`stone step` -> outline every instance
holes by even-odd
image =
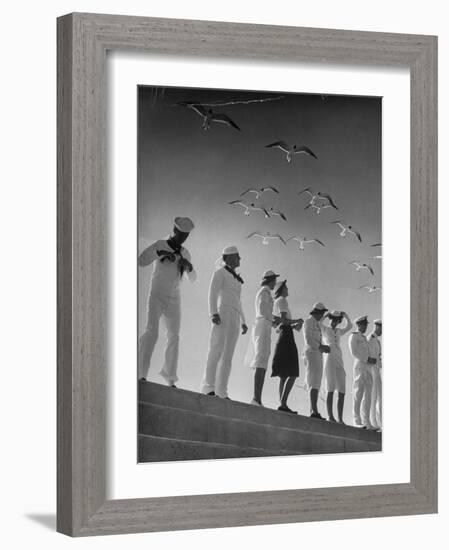
[[[198,442],[217,444],[223,443],[241,448],[253,448],[264,449],[272,455],[283,454],[339,453],[349,450],[344,437],[320,433],[316,431],[306,431],[302,429],[300,424],[294,428],[257,422],[212,414],[205,412],[201,413],[160,405],[155,405],[147,403],[139,403],[139,434]],[[352,445],[351,449],[358,451],[373,451],[378,450],[377,443],[350,439]]]
[[[272,456],[273,454],[263,449],[247,447],[243,447],[227,444],[200,442],[169,438],[143,435],[139,435],[138,442],[139,462],[162,461],[173,461],[205,459],[215,459],[268,456]],[[280,454],[289,454],[285,452]]]
[[[364,430],[350,426],[342,425],[300,415],[295,415],[270,409],[258,407],[250,404],[213,397],[190,391],[166,386],[150,382],[139,382],[139,402],[178,409],[201,415],[211,415],[216,417],[232,419],[288,429],[299,430],[303,433],[326,435],[333,437],[340,437],[347,441],[372,443],[376,451],[381,449],[381,434],[376,432]]]

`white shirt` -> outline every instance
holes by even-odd
[[[272,323],[273,317],[273,300],[272,295],[270,289],[266,286],[262,286],[259,290],[256,296],[255,302],[255,306],[256,320],[264,319]]]
[[[375,333],[371,333],[369,337],[368,341],[370,352],[370,356],[375,358],[377,361],[375,366],[382,367],[381,347],[381,343],[379,339]]]
[[[341,354],[340,340],[343,335],[350,331],[353,325],[347,318],[345,328],[336,328],[334,329],[330,326],[322,324],[321,326],[323,339],[323,343],[327,345],[331,348],[331,353],[336,352]]]
[[[220,307],[229,307],[239,312],[243,324],[246,324],[244,315],[242,309],[240,296],[242,285],[224,266],[215,271],[210,282],[209,293],[209,310],[210,316],[217,314]]]
[[[287,319],[292,319],[291,314],[288,303],[286,297],[281,296],[274,301],[274,306],[273,310],[275,315],[279,317],[282,315],[280,314],[284,312],[288,315],[286,315]]]
[[[176,260],[173,262],[166,260],[162,262],[156,251],[164,250],[173,253],[173,249],[168,245],[166,240],[158,240],[143,251],[138,260],[139,266],[146,266],[154,262],[153,271],[150,286],[150,292],[163,296],[174,298],[180,297],[180,286],[182,278],[180,275],[178,266],[180,257],[176,255]],[[185,247],[181,247],[181,256],[191,262],[191,256],[189,252]],[[193,282],[196,278],[196,273],[193,269],[190,273],[185,270],[184,275]]]
[[[365,335],[359,332],[353,332],[350,337],[349,341],[349,345],[351,353],[356,361],[356,365],[368,365],[367,361],[370,356],[370,352],[369,345],[367,339]]]
[[[310,316],[305,320],[303,333],[306,347],[305,351],[319,351],[319,348],[322,343],[322,338],[321,325],[314,317]]]

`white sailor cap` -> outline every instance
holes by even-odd
[[[267,270],[263,273],[262,278],[264,279],[275,278],[279,276],[279,274],[277,274],[273,271],[271,270]]]
[[[364,323],[368,323],[368,319],[367,315],[362,316],[358,317],[353,321],[357,324]]]
[[[320,302],[319,302],[318,302],[314,304],[311,313],[314,312],[324,312],[329,310],[324,306],[324,304]]]
[[[178,230],[182,232],[187,233],[191,232],[194,227],[194,225],[191,219],[187,217],[176,217],[174,221],[174,225]]]
[[[377,319],[372,322],[376,325],[382,325],[382,321],[381,319]]]
[[[223,249],[222,254],[222,255],[239,254],[237,247],[232,245],[233,246],[228,246]]]

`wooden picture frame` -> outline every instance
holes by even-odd
[[[58,445],[57,530],[75,536],[221,527],[431,513],[437,512],[437,37],[429,36],[318,29],[74,13],[58,18]],[[140,52],[336,63],[372,64],[409,67],[411,78],[411,383],[410,483],[119,500],[106,500],[106,399],[105,390],[108,359],[106,345],[107,262],[106,93],[105,67],[107,50],[132,50]]]

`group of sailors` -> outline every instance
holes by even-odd
[[[314,304],[307,319],[293,318],[288,305],[288,288],[286,280],[279,280],[280,275],[269,269],[263,273],[255,302],[255,320],[251,334],[253,354],[250,366],[254,371],[254,391],[251,404],[261,407],[264,382],[271,355],[271,376],[279,378],[279,411],[296,414],[287,404],[289,395],[299,375],[299,358],[293,331],[303,332],[305,347],[303,355],[306,372],[305,380],[310,402],[310,417],[323,419],[318,409],[318,396],[323,384],[326,392],[327,421],[342,423],[346,388],[346,378],[341,347],[341,338],[352,330],[353,324],[346,312],[330,311],[320,302]],[[181,313],[180,286],[184,276],[194,282],[196,275],[189,251],[183,245],[194,227],[193,221],[185,217],[176,217],[172,233],[167,238],[156,241],[139,254],[138,263],[141,268],[154,264],[147,304],[147,323],[139,342],[138,366],[140,379],[146,380],[159,331],[159,324],[162,317],[168,332],[164,363],[160,374],[170,386],[176,387]],[[228,383],[231,372],[233,356],[240,332],[246,335],[248,328],[241,304],[241,292],[244,281],[236,271],[241,260],[237,246],[224,247],[211,279],[208,300],[211,329],[206,363],[200,392],[228,400]],[[382,320],[375,320],[373,330],[367,339],[368,318],[364,314],[353,321],[358,329],[349,336],[349,348],[354,360],[353,395],[353,420],[356,427],[379,431],[382,426],[382,367],[381,348]],[[274,330],[278,335],[272,355],[272,335]],[[333,393],[337,393],[336,417],[334,413]]]

